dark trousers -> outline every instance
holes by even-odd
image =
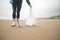
[[[22,1],[14,1],[12,5],[13,10],[13,14],[12,15],[13,19],[17,18],[18,20],[20,17],[20,12],[22,4]],[[17,16],[16,14],[17,12]]]

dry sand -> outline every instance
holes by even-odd
[[[18,27],[13,27],[11,26],[12,20],[0,20],[0,40],[59,40],[59,35],[60,27],[59,29],[60,25],[60,19],[37,19],[37,25],[35,26],[29,27],[25,25],[25,20],[21,20],[21,22],[23,25],[24,26],[20,28]]]

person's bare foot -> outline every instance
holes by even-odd
[[[22,27],[22,25],[23,24],[19,23],[19,19],[17,19],[17,21],[16,25],[20,27]]]
[[[16,23],[14,21],[12,24],[12,27],[16,26]]]

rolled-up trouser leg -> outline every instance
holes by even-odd
[[[22,3],[18,3],[17,6],[17,19],[21,18],[20,17],[20,14]]]
[[[13,13],[12,16],[14,20],[16,17],[16,3],[14,3],[12,5]]]

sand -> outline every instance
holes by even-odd
[[[35,26],[29,27],[25,25],[25,20],[21,20],[20,23],[24,26],[21,27],[17,27],[19,26],[13,27],[11,26],[12,20],[0,20],[0,40],[59,40],[59,35],[60,27],[59,29],[60,25],[60,19],[37,19],[37,25]]]

